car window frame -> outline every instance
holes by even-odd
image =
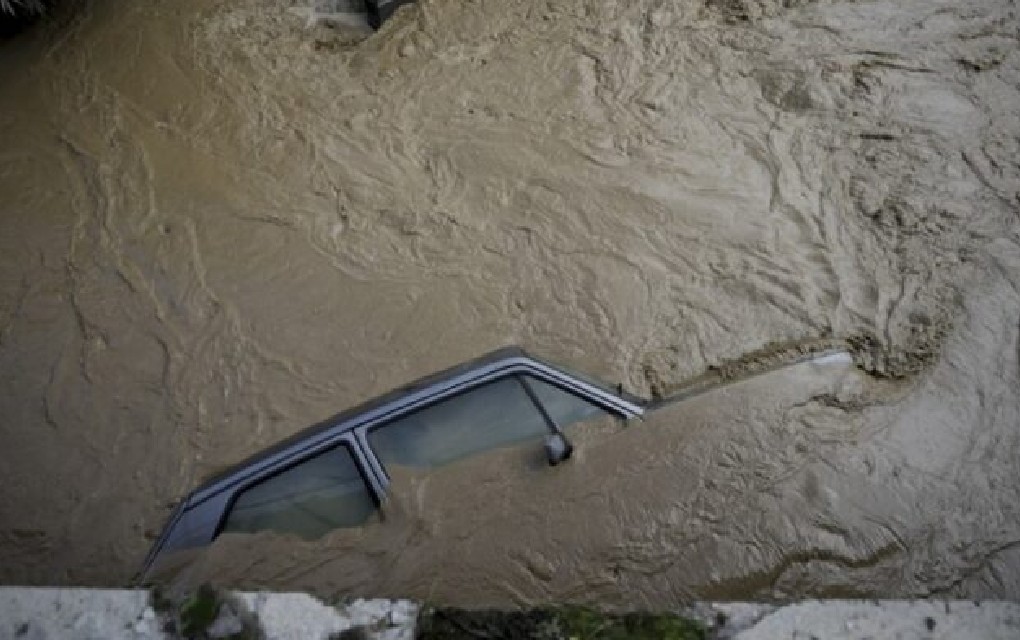
[[[607,390],[592,385],[583,379],[578,382],[595,388],[602,393],[593,394],[571,388],[561,379],[530,366],[515,365],[464,381],[458,385],[452,385],[416,402],[410,402],[381,417],[343,432],[337,438],[329,438],[278,463],[226,489],[230,494],[221,511],[211,539],[215,540],[222,534],[228,517],[241,494],[258,484],[265,482],[322,453],[339,446],[347,446],[378,510],[385,500],[390,482],[390,477],[367,437],[370,432],[440,403],[468,393],[483,386],[509,378],[515,378],[552,434],[563,427],[554,421],[525,378],[531,376],[598,407],[610,414],[625,419],[631,416],[599,399],[603,393],[611,395]]]
[[[532,366],[514,365],[470,380],[461,385],[449,388],[428,398],[401,408],[401,410],[358,426],[352,430],[359,441],[383,488],[383,501],[390,485],[390,477],[367,437],[371,432],[407,417],[412,414],[471,391],[482,386],[508,378],[517,378],[536,410],[550,429],[550,436],[563,426],[555,422],[524,379],[529,376],[540,380],[602,409],[607,413],[622,419],[627,419],[641,415],[641,412],[625,412],[620,407],[601,400],[603,393],[623,402],[627,400],[612,394],[606,390],[592,385],[583,380],[577,381],[586,386],[575,390],[558,377]],[[584,387],[595,388],[599,393],[592,393]]]
[[[351,433],[343,433],[342,437],[328,442],[316,448],[303,452],[285,464],[278,465],[231,488],[229,497],[222,508],[211,538],[214,542],[222,533],[228,518],[241,494],[257,485],[268,481],[319,455],[338,447],[346,447],[350,454],[370,496],[376,507],[376,514],[381,508],[384,494],[380,493],[372,480],[361,445]],[[340,529],[357,527],[336,527]]]
[[[499,378],[517,373],[532,375],[589,401],[616,415],[628,419],[642,416],[645,410],[639,403],[624,394],[617,393],[602,385],[597,385],[525,354],[515,354],[499,360],[462,370],[448,378],[442,378],[423,386],[411,385],[405,395],[353,414],[344,413],[312,426],[315,432],[281,447],[279,443],[270,449],[272,453],[247,464],[240,463],[236,469],[227,475],[196,489],[187,497],[189,510],[275,470],[297,456],[301,457],[337,442],[351,433],[355,434],[370,464],[373,484],[380,496],[384,495],[389,482],[364,435],[373,425],[392,420],[454,394]]]

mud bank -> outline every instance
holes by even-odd
[[[3,43],[0,55],[0,444],[0,580],[8,582],[122,584],[132,575],[175,500],[211,472],[338,410],[419,376],[511,342],[647,396],[770,344],[834,339],[854,343],[863,378],[859,394],[792,398],[789,390],[765,391],[766,414],[720,422],[672,420],[677,454],[704,460],[673,505],[691,537],[663,539],[658,525],[633,523],[617,532],[628,562],[593,568],[612,602],[618,570],[644,576],[665,548],[702,559],[669,593],[738,596],[818,594],[1017,596],[1018,526],[1017,243],[1020,63],[1016,9],[1009,2],[573,2],[424,0],[373,35],[308,23],[284,1],[186,1],[126,6],[97,0],[71,21]],[[494,600],[541,598],[552,592],[505,582],[488,592]],[[608,480],[590,491],[616,501]]]

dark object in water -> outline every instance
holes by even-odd
[[[0,38],[6,38],[17,34],[38,22],[45,12],[51,1],[35,0],[0,0]]]
[[[382,24],[391,17],[398,8],[403,5],[412,3],[415,0],[366,0],[366,6],[368,13],[368,19],[370,26],[374,29],[379,29]]]

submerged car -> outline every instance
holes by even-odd
[[[492,450],[528,442],[543,443],[547,462],[554,466],[570,458],[572,446],[563,432],[566,427],[609,415],[627,421],[663,404],[646,401],[531,356],[518,348],[506,348],[418,381],[310,427],[204,483],[179,503],[144,563],[143,579],[166,559],[181,552],[207,546],[221,534],[271,531],[314,539],[336,529],[362,526],[378,511],[390,484],[389,469],[396,467],[428,468],[442,466]],[[814,362],[834,359],[850,362],[846,352],[809,355]],[[707,389],[698,385],[670,399],[677,400]]]
[[[299,433],[205,482],[178,505],[146,560],[144,574],[163,557],[211,543],[220,533],[274,531],[314,538],[336,528],[360,526],[378,509],[390,482],[386,467],[392,463],[422,468],[443,465],[471,455],[533,439],[544,439],[550,465],[569,458],[572,448],[561,431],[565,426],[608,413],[626,419],[641,416],[643,401],[530,356],[519,348],[507,348],[423,379],[330,418]]]

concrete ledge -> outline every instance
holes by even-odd
[[[135,590],[0,587],[0,639],[42,640],[72,638],[83,640],[142,639],[173,639],[187,637],[229,638],[233,637],[274,640],[306,640],[337,637],[345,631],[360,629],[359,637],[381,640],[412,640],[419,606],[409,601],[362,600],[331,606],[309,595],[297,593],[259,593],[237,592],[224,595],[199,633],[190,633],[184,628],[179,610],[167,611],[149,591]]]
[[[806,601],[762,611],[762,605],[718,604],[711,606],[728,617],[729,634],[724,629],[718,637],[739,640],[770,640],[778,638],[802,639],[861,638],[908,640],[936,639],[1013,640],[1020,638],[1020,604],[1004,602],[935,601]]]
[[[151,609],[149,593],[144,591],[84,589],[11,588],[0,588],[0,638],[22,638],[26,640],[79,637],[84,638],[163,638],[155,611]]]
[[[172,639],[184,637],[293,639],[372,638],[383,640],[412,640],[420,606],[410,601],[361,600],[335,605],[326,604],[307,594],[238,592],[220,595],[198,634],[186,632],[180,610],[168,610],[146,590],[71,589],[0,587],[0,638],[35,640],[62,638],[93,639]],[[746,603],[702,603],[680,613],[703,623],[710,638],[744,640],[781,638],[802,639],[856,638],[1013,640],[1020,637],[1020,604],[1006,602],[933,601],[807,601],[781,606]],[[188,606],[201,607],[209,603],[195,602]]]

